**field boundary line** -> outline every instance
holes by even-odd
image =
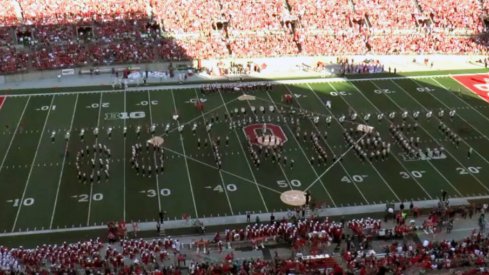
[[[197,207],[191,178],[188,165],[187,158],[184,158],[185,165],[191,193],[193,203],[195,214],[197,218],[199,217]],[[180,140],[184,156],[185,154],[186,156],[186,152],[183,140],[182,134],[180,132],[179,137],[180,135]],[[171,94],[173,102],[175,112],[177,111],[177,107],[174,95],[173,90],[171,90]],[[176,119],[178,127],[180,126],[180,122],[177,120]]]
[[[250,171],[254,182],[261,199],[265,208],[266,212],[268,212],[268,208],[260,188],[257,183],[256,177],[252,168],[249,161],[240,139],[235,128],[233,130],[237,141],[240,147],[247,164],[248,167]],[[224,99],[220,90],[218,92],[221,99],[224,104],[224,107],[229,118],[230,114],[228,107],[227,109],[227,104]]]
[[[54,100],[56,96],[52,96],[48,111],[44,122],[42,130],[40,134],[38,143],[34,155],[28,175],[21,198],[19,204],[15,218],[11,231],[13,232],[15,229],[21,210],[23,203],[29,184],[33,169],[34,169],[35,163],[40,147],[41,144],[43,140],[43,137],[46,127],[52,108]]]
[[[272,79],[268,80],[252,80],[244,82],[249,84],[270,83],[273,85],[292,84],[318,83],[337,82],[356,82],[378,80],[389,80],[412,79],[434,78],[452,76],[483,75],[488,73],[471,73],[449,74],[431,75],[397,76],[389,77],[376,77],[356,79],[349,79],[344,77],[324,78],[317,77],[313,78],[289,80],[276,80]],[[200,82],[202,83],[189,84],[185,84],[173,85],[175,84],[143,87],[140,86],[136,87],[131,87],[126,90],[122,89],[103,90],[83,91],[84,90],[67,92],[31,93],[14,93],[1,95],[8,97],[40,96],[59,95],[87,94],[102,93],[131,92],[143,92],[149,90],[176,90],[185,89],[200,88],[201,85],[210,84],[209,82]],[[228,84],[234,82],[225,82],[221,84]],[[75,88],[73,87],[64,87],[67,88]],[[46,88],[44,89],[48,90],[51,88]]]
[[[312,211],[317,211],[318,216],[325,217],[365,214],[374,213],[385,213],[385,203],[378,204],[374,204],[355,206],[351,206],[327,208],[322,208]],[[32,235],[37,235],[61,233],[74,232],[83,232],[95,230],[107,230],[107,225],[101,225],[97,226],[90,226],[52,229],[21,231],[16,232],[0,233],[0,237],[12,237]],[[241,215],[199,218],[207,226],[238,224],[246,223],[246,213]],[[469,205],[469,201],[476,200],[489,199],[489,195],[481,195],[479,196],[472,196],[456,198],[449,198],[450,205],[455,206]],[[178,220],[170,220],[164,222],[164,229],[190,228],[194,224],[185,220],[180,219]],[[438,206],[439,200],[430,200],[412,201],[416,207],[424,209],[431,209]],[[140,231],[154,231],[154,221],[138,223]],[[260,216],[261,222],[270,221],[270,213],[253,214]],[[277,216],[287,216],[288,212],[284,211],[282,212],[273,212]],[[395,208],[398,209],[401,203],[395,203]]]
[[[71,132],[73,125],[74,120],[78,104],[79,95],[76,95],[75,103],[74,104],[73,113],[71,119],[70,126],[68,130],[70,132],[70,136],[65,142],[65,150],[62,163],[56,192],[53,208],[51,216],[49,228],[52,229],[52,227],[55,215],[58,199],[61,184],[65,165],[67,156],[68,154],[69,142],[71,139]]]

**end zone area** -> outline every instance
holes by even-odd
[[[467,75],[453,76],[453,78],[466,88],[471,91],[482,99],[489,103],[489,74],[475,74],[473,75]]]

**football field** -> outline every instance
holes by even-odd
[[[306,80],[275,83],[272,91],[249,91],[247,100],[242,100],[243,91],[221,92],[203,95],[198,87],[152,88],[126,91],[50,92],[47,88],[36,94],[16,94],[0,98],[0,233],[102,225],[110,221],[154,221],[160,211],[166,211],[166,218],[231,216],[251,212],[272,212],[290,208],[279,199],[283,192],[289,190],[311,191],[313,203],[326,207],[336,207],[406,201],[436,199],[444,189],[450,197],[489,195],[489,108],[485,75],[455,77],[446,75],[404,78],[366,79],[350,81],[330,80]],[[344,132],[361,124],[371,126],[382,140],[393,145],[386,159],[369,156],[363,161],[354,146],[360,144],[375,154],[377,146],[370,145],[370,135],[355,132],[355,145],[346,142]],[[269,133],[283,138],[284,143],[278,159],[261,152],[259,168],[250,154],[248,141],[254,134]],[[417,156],[410,155],[391,133],[390,125],[396,125],[411,147],[423,153]],[[324,149],[328,158],[319,163],[316,145],[311,141],[310,133],[317,133],[319,146]],[[155,137],[163,138],[162,151],[146,144]],[[218,150],[223,166],[219,169],[212,143],[219,138]],[[102,171],[100,178],[88,179],[92,171]],[[195,107],[196,100],[205,103],[202,112]],[[292,103],[283,102],[286,94],[292,95]],[[133,151],[140,143],[143,148]],[[131,159],[138,163],[137,169]]]

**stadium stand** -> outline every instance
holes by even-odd
[[[427,0],[397,1],[377,0],[347,0],[229,1],[225,0],[199,1],[178,0],[172,1],[139,0],[129,3],[119,0],[97,1],[87,0],[72,2],[61,0],[1,0],[0,35],[1,73],[13,73],[28,70],[43,70],[94,65],[159,61],[237,57],[263,57],[301,55],[335,55],[373,53],[377,54],[444,53],[455,54],[486,53],[486,38],[480,36],[485,30],[483,18],[487,13],[487,1],[469,0],[458,1],[450,0],[439,6],[439,1]]]
[[[123,273],[180,274],[180,267],[188,268],[190,274],[219,274],[232,272],[234,274],[289,274],[293,272],[303,274],[327,270],[336,274],[344,274],[344,270],[358,274],[373,274],[389,271],[395,274],[402,274],[407,271],[449,270],[453,268],[463,268],[475,274],[487,263],[489,236],[475,230],[468,236],[458,241],[449,240],[435,241],[416,241],[411,238],[402,238],[412,233],[421,230],[432,234],[450,226],[458,212],[463,220],[479,211],[472,206],[465,208],[434,208],[430,214],[424,218],[423,225],[417,226],[407,221],[408,216],[398,211],[395,217],[396,222],[393,228],[385,227],[382,220],[371,218],[354,219],[342,222],[336,222],[326,219],[309,218],[294,220],[282,220],[271,223],[252,224],[232,229],[225,229],[223,234],[217,233],[209,239],[202,239],[189,243],[183,243],[176,238],[168,237],[152,239],[122,239],[116,242],[105,243],[100,239],[61,245],[40,245],[33,249],[0,247],[0,271],[5,272],[10,271],[30,273],[82,272],[95,273],[99,272],[114,273]],[[256,249],[274,243],[281,243],[290,245],[296,257],[288,258],[237,260],[230,248],[251,246]],[[201,258],[191,258],[190,254],[207,255],[211,250],[221,256],[223,262],[209,262]],[[384,243],[383,249],[374,252],[369,244],[379,239],[391,241]],[[333,246],[341,247],[341,257],[335,258],[326,253],[328,248]],[[409,216],[413,215],[416,210],[409,210]]]

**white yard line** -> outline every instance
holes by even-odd
[[[316,172],[312,165],[310,165],[311,167],[314,171],[316,175],[316,180],[315,178],[314,183],[319,182],[330,199],[333,205],[336,207],[336,205],[330,193],[327,189],[325,185],[321,180],[322,176],[319,176]],[[299,106],[301,110],[302,108],[298,98],[295,98],[293,94],[288,87],[288,86],[284,85],[287,91],[294,97],[296,102]],[[324,142],[330,151],[334,154],[334,152],[322,135],[318,134],[319,138]],[[314,124],[311,120],[310,117],[308,120],[318,133],[320,133],[319,129]],[[338,163],[340,163],[335,161],[333,164],[328,167],[327,167],[325,171],[327,171],[331,170],[334,165]],[[310,184],[307,188],[308,189],[312,188],[314,184]],[[277,106],[277,105],[269,95],[269,97],[272,101],[275,106]],[[288,130],[291,131],[290,127],[288,125],[286,126],[290,129]],[[298,146],[300,146],[302,151],[304,152],[301,145]],[[297,144],[298,143],[300,142],[296,140]]]
[[[332,78],[312,78],[293,80],[275,80],[271,79],[266,81],[247,81],[246,83],[254,84],[263,83],[271,83],[272,85],[291,84],[319,83],[338,82],[356,82],[376,80],[390,80],[413,79],[435,78],[446,77],[448,74],[442,75],[432,75],[410,76],[384,77],[377,77],[358,79],[350,79],[338,77]],[[126,92],[142,92],[150,90],[174,90],[185,89],[200,88],[202,84],[209,84],[209,82],[201,82],[203,83],[175,85],[166,85],[146,87],[130,87]],[[121,89],[119,90],[110,90],[88,91],[58,92],[52,92],[48,95],[60,95],[83,94],[106,93],[110,93],[125,92]],[[35,93],[19,94],[15,93],[13,94],[6,94],[2,96],[14,97],[37,96],[46,96],[46,93]],[[464,73],[460,74],[450,74],[450,76],[482,75],[487,75],[487,73]],[[223,82],[227,84],[231,82]]]
[[[434,81],[442,88],[446,90],[447,90],[447,92],[451,94],[460,101],[462,102],[486,120],[489,121],[489,118],[488,118],[484,115],[474,108],[469,104],[455,95],[447,88],[442,84],[436,80],[432,79]],[[487,140],[489,140],[489,137],[482,133],[478,128],[473,126],[470,122],[461,117],[457,112],[456,115],[457,116],[463,121],[467,124],[471,126],[471,128],[475,130],[477,132]],[[482,159],[487,163],[489,164],[489,160],[488,160],[481,154],[476,150],[474,148],[474,152]],[[446,107],[450,109],[445,103],[439,100],[439,99],[432,95],[433,99],[434,98],[441,103]],[[462,140],[467,146],[472,147],[465,141],[462,137]]]
[[[21,123],[26,110],[31,98],[32,97],[28,97],[28,98],[26,101],[26,103],[19,119],[15,129],[12,135],[12,137],[10,141],[1,163],[0,166],[0,174],[3,168],[7,157],[14,140],[16,135],[18,131],[18,129]]]
[[[92,182],[91,181],[90,186],[89,200],[88,209],[87,222],[87,226],[89,226],[90,219],[91,215],[91,209],[93,193],[93,187],[94,183]],[[99,107],[98,114],[97,123],[96,127],[99,128],[100,122],[101,112],[103,101],[102,103],[103,93],[100,94]],[[98,142],[98,134],[97,137],[95,140],[94,144],[97,144]],[[94,159],[96,153],[94,151]]]
[[[23,203],[29,184],[33,169],[34,169],[35,165],[36,158],[40,148],[40,146],[43,140],[43,137],[49,117],[53,104],[55,96],[52,96],[47,115],[46,116],[38,143],[36,149],[31,165],[28,175],[20,201],[15,218],[11,231],[14,232]]]
[[[367,135],[366,133],[359,138],[359,139],[354,142],[354,145],[352,145],[335,160],[324,172],[317,176],[317,178],[313,181],[310,184],[304,191],[306,191],[313,187],[322,177],[328,173],[330,169],[339,162],[340,162],[342,158],[352,150],[357,143]],[[351,177],[350,180],[352,180]]]
[[[357,86],[353,84],[353,85],[350,86],[352,87],[365,99],[369,102],[371,106],[375,108],[377,111],[377,112],[381,113],[381,110],[367,97],[361,92]],[[417,184],[425,193],[430,199],[432,199],[431,195],[427,191],[420,183],[415,177],[411,177]],[[410,171],[397,157],[393,152],[392,154],[391,154],[405,171],[405,172],[409,172]],[[377,86],[376,86],[377,88],[379,87]]]
[[[126,164],[127,166],[126,159],[126,148],[127,144],[126,141],[126,137],[123,137],[123,220],[126,221],[126,195]],[[126,113],[127,108],[126,91],[124,91],[124,112]],[[127,125],[126,119],[124,119],[123,122],[124,129]]]
[[[399,202],[401,200],[400,198],[390,185],[374,165],[369,159],[365,160],[367,161],[381,179],[391,192],[396,198]],[[308,87],[324,109],[325,109],[329,112],[332,117],[335,117],[331,110],[325,106],[322,102],[320,98],[317,94],[308,83],[307,85]],[[335,119],[335,122],[341,127],[339,128],[345,129],[344,126]],[[330,87],[337,91],[335,87],[329,83]],[[341,98],[351,107],[352,107],[342,96]],[[325,139],[324,142],[326,142],[327,143]]]
[[[462,193],[445,177],[443,173],[436,168],[432,163],[433,162],[429,161],[428,162],[433,169],[455,190],[462,197]],[[399,88],[412,99],[416,102],[426,111],[428,110],[428,109],[407,92],[403,87],[392,81]],[[419,126],[425,133],[429,135],[434,142],[440,146],[443,145],[437,141],[431,134],[428,130],[423,127],[420,123]],[[446,150],[446,153],[450,155],[457,163],[463,167],[465,167],[455,156],[451,154],[449,150]],[[402,112],[403,109],[399,104],[388,95],[384,95],[399,108]],[[489,189],[483,185],[480,181],[471,174],[482,186],[484,186],[487,191],[489,191]],[[373,85],[380,89],[380,88],[376,83],[372,82]],[[437,118],[438,120],[438,116],[433,116]]]
[[[67,155],[69,146],[69,142],[71,138],[71,131],[72,129],[75,116],[78,102],[79,95],[76,95],[75,103],[74,104],[73,111],[71,119],[70,126],[68,130],[70,133],[70,137],[65,143],[65,152],[64,154],[58,181],[54,204],[51,216],[50,222],[49,229],[52,229],[52,227],[55,215],[58,199],[61,184],[65,165]]]
[[[426,111],[429,110],[407,91],[401,86],[393,81],[392,81],[395,85],[401,89],[404,93],[414,101]],[[457,158],[448,150],[445,151],[463,168],[466,169],[468,168]],[[480,181],[473,173],[469,173],[485,190],[489,192],[489,188]],[[420,126],[437,144],[441,145],[427,130],[420,125]],[[482,156],[478,151],[474,149],[474,153],[475,152],[485,160]],[[470,147],[470,145],[463,139],[461,139],[466,145]],[[441,122],[441,120],[437,117],[439,116],[434,116],[435,119]],[[415,83],[419,88],[420,86],[417,81]],[[442,103],[445,107],[449,107],[442,102],[439,103]],[[441,175],[446,179],[442,173],[440,172]],[[456,188],[455,190],[460,194]],[[467,123],[464,119],[460,117],[463,120]],[[436,97],[432,96],[432,97],[436,99]],[[397,104],[396,102],[395,104],[400,108]],[[451,182],[450,185],[452,185]]]
[[[276,193],[280,194],[283,193],[277,190],[261,184],[252,180],[243,177],[228,171],[221,169],[221,171],[225,174],[227,174],[242,180],[244,181],[255,185],[255,184],[263,188],[267,189]],[[201,161],[173,150],[165,147],[162,147],[166,150],[173,153],[181,156],[185,158],[203,165],[206,166],[210,168],[217,169],[217,167]]]
[[[187,158],[184,158],[185,165],[186,167],[187,177],[188,177],[191,194],[192,199],[195,213],[196,216],[194,217],[198,218],[199,217],[197,207],[193,189],[192,181],[191,178],[188,165]],[[182,135],[180,133],[180,140],[184,156],[186,153]],[[177,111],[177,107],[173,91],[172,89],[171,92],[175,112]],[[178,120],[177,121],[177,125],[179,126],[180,124]]]
[[[207,111],[202,114],[206,115],[209,114],[223,107],[225,105],[223,104],[220,105]],[[184,122],[183,124],[189,125],[191,123],[201,118],[201,115],[199,115],[191,119]],[[169,128],[168,133],[171,133],[177,130],[179,128],[177,127],[171,129],[170,130]],[[236,101],[238,99],[234,99],[228,102],[229,103]],[[161,135],[163,135],[162,133]]]
[[[232,215],[234,215],[234,212],[232,206],[231,201],[228,194],[226,185],[224,181],[224,179],[222,175],[222,171],[219,169],[218,168],[219,177],[220,175],[221,184],[224,190],[225,195],[227,199],[228,205],[230,209]],[[207,134],[209,141],[209,145],[213,144],[212,143],[212,138],[209,133],[208,131]],[[207,125],[207,122],[204,115],[203,116],[203,112],[199,112],[201,113],[201,116],[204,122],[204,125]],[[195,94],[198,99],[199,97],[199,96],[196,90],[194,89]]]
[[[282,169],[282,164],[279,162],[277,162],[277,164],[279,167],[286,180],[287,184],[288,184],[291,190],[293,190],[293,188],[283,168]],[[259,119],[257,114],[255,112],[254,117],[255,115],[255,121],[259,121],[257,120]],[[249,101],[248,100],[246,101],[249,107],[251,108],[251,105]]]
[[[286,126],[295,142],[305,158],[306,161],[309,165],[317,179],[321,184],[326,193],[331,201],[331,202],[335,208],[336,204],[333,198],[329,192],[326,188],[319,175],[309,160],[309,157],[308,157],[299,141],[297,139],[294,133],[288,124],[286,122]],[[268,96],[272,104],[274,105],[277,110],[279,108],[278,107],[268,91],[266,93]],[[296,98],[296,102],[302,110],[302,106]],[[363,198],[367,204],[369,203],[367,199],[362,195]],[[332,152],[333,152],[331,148],[330,149],[328,144],[326,144],[331,151]],[[330,166],[325,170],[329,170]],[[309,187],[309,188],[312,187],[312,183]],[[340,163],[339,161],[340,165],[343,165]]]
[[[155,173],[156,189],[157,198],[158,204],[158,209],[160,213],[162,210],[161,203],[160,192],[159,177],[158,173]],[[153,121],[151,103],[152,102],[151,100],[150,91],[147,91],[148,101],[148,105],[150,117],[150,126],[153,125]],[[156,171],[156,154],[153,149],[153,158],[155,169]],[[154,137],[154,135],[151,136]]]
[[[257,183],[257,181],[253,170],[249,162],[248,157],[246,157],[246,151],[245,151],[238,135],[236,129],[233,130],[237,141],[240,147],[243,154],[245,160],[250,171],[254,182]],[[268,212],[268,208],[260,188],[259,187],[256,183],[256,187],[262,201],[265,208],[266,212]],[[219,94],[221,99],[224,104],[225,109],[227,114],[228,114],[228,117],[231,117],[229,111],[227,107],[227,104],[224,99],[221,92],[219,90]]]
[[[313,183],[319,182],[329,197],[334,206],[337,207],[330,193],[327,189],[321,178],[317,173],[314,167],[310,165],[315,174],[316,178]],[[351,177],[339,158],[337,163],[335,160],[331,166],[327,167],[326,172],[333,168],[335,164],[339,163],[352,182],[354,182]],[[299,102],[299,98],[296,98],[287,86],[283,85],[286,89],[292,96],[295,100],[300,109],[303,109],[301,103]],[[326,140],[324,140],[323,135],[319,134],[320,139],[321,139],[331,152],[335,155],[335,153],[332,148]],[[355,186],[364,200],[368,203],[368,201],[364,195],[355,183],[354,184]],[[313,121],[309,117],[308,120],[316,131],[320,133],[319,129],[314,125]],[[296,139],[294,134],[294,138],[299,145],[300,148],[307,160],[307,156],[304,151],[302,147]],[[267,95],[276,107],[276,103],[273,100],[269,94]],[[293,133],[289,126],[287,124],[287,128]],[[310,184],[308,189],[312,188],[313,184]],[[340,156],[343,157],[344,155]]]

